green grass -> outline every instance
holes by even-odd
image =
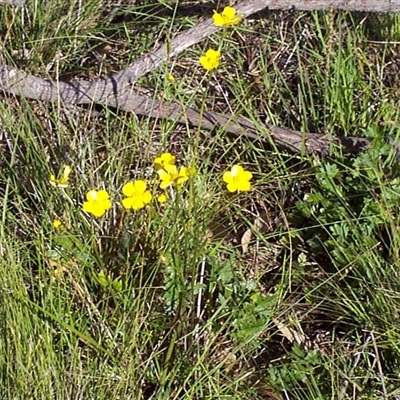
[[[264,12],[209,38],[140,80],[140,84],[154,88],[154,96],[203,109],[245,116],[255,123],[269,144],[230,136],[222,130],[212,132],[99,107],[69,107],[3,96],[0,105],[0,393],[2,399],[312,399],[395,399],[400,393],[400,357],[399,160],[392,144],[398,140],[398,43],[400,27],[399,16],[332,13]],[[157,44],[194,25],[197,20],[220,6],[168,1],[116,9],[106,2],[28,2],[26,8],[1,7],[2,49],[5,62],[44,77],[68,79],[103,77],[120,69]],[[141,211],[123,212],[121,187],[130,180],[145,178],[155,196],[159,192],[153,159],[167,150],[177,156],[177,164],[196,167],[197,173],[167,204],[152,203]],[[337,135],[369,137],[373,144],[368,153],[345,157],[333,144],[329,158],[290,153],[273,145],[263,125],[264,121],[298,130]],[[222,180],[222,173],[238,162],[253,173],[252,191],[230,195]],[[87,190],[107,189],[114,205],[102,218],[93,218],[81,209]],[[223,57],[220,68],[205,75],[197,60],[208,47],[221,48]],[[50,186],[49,174],[58,174],[66,163],[73,168],[68,189]],[[64,223],[58,231],[51,224],[57,218]],[[247,250],[241,241],[251,232]],[[165,77],[173,73],[174,83]]]

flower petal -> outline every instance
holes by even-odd
[[[162,181],[159,186],[160,186],[161,189],[165,189],[171,185],[174,182],[170,181],[164,180],[166,181]]]
[[[93,210],[92,203],[93,202],[88,201],[83,203],[83,210],[89,213],[92,213],[92,208]]]
[[[100,200],[105,200],[109,198],[109,195],[107,191],[105,190],[99,190],[97,193],[97,199]]]
[[[89,202],[93,201],[97,199],[97,191],[95,190],[91,190],[87,192],[86,197]]]
[[[146,190],[147,185],[145,181],[141,180],[138,180],[134,182],[134,188],[136,193],[139,194],[143,194]]]
[[[251,189],[251,185],[250,182],[246,181],[240,181],[238,182],[237,183],[237,190],[242,191],[249,191]]]
[[[136,198],[132,198],[132,203],[131,205],[132,209],[137,210],[138,210],[144,207],[144,203],[140,197]]]
[[[91,212],[94,216],[99,217],[103,216],[105,213],[106,209],[97,207],[95,208],[93,208],[92,212]]]
[[[231,171],[226,171],[225,173],[224,171],[223,177],[223,181],[227,183],[231,183],[233,180],[232,174]]]
[[[125,196],[129,197],[133,195],[135,188],[134,190],[134,186],[133,182],[128,182],[123,186],[122,191]]]
[[[125,209],[130,209],[132,206],[133,201],[132,197],[128,197],[122,200],[122,204]]]
[[[241,178],[241,179],[249,181],[252,179],[253,175],[250,171],[243,171]]]
[[[237,186],[235,182],[230,182],[232,183],[228,183],[227,188],[228,191],[232,193],[237,191],[238,190]]]
[[[171,154],[172,153],[166,152],[168,153],[163,153],[161,156],[161,158],[164,164],[171,164],[171,165],[175,163],[176,157]]]
[[[168,164],[167,166],[166,164],[164,168],[167,173],[173,175],[177,174],[178,172],[177,166],[175,165]]]
[[[236,10],[232,7],[228,6],[227,7],[226,6],[222,12],[222,16],[228,19],[232,19],[235,15],[236,14]]]
[[[218,27],[224,25],[225,21],[221,14],[217,13],[214,9],[214,14],[212,18],[213,18],[214,25]]]
[[[244,171],[242,166],[238,165],[234,165],[231,170],[232,176],[235,177],[236,177],[243,173],[243,171]]]
[[[104,208],[106,210],[110,209],[112,205],[111,200],[107,199],[103,200],[102,200],[100,204],[101,208]],[[107,195],[108,197],[108,194]]]
[[[145,191],[141,197],[143,202],[143,203],[148,204],[152,199],[152,193],[151,195],[150,191],[146,191],[146,193]]]

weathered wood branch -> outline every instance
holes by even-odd
[[[213,112],[200,112],[191,108],[184,108],[176,102],[161,102],[146,95],[133,85],[139,78],[158,67],[165,61],[175,56],[219,30],[210,18],[200,22],[194,27],[176,36],[171,42],[145,54],[132,64],[110,77],[93,82],[86,81],[72,82],[51,81],[30,75],[9,66],[0,66],[0,89],[8,93],[44,101],[54,102],[59,101],[69,104],[97,103],[151,117],[168,119],[180,122],[188,122],[192,125],[211,130],[221,126],[228,132],[238,135],[246,135],[253,138],[260,138],[260,133],[255,125],[240,116],[236,118]],[[400,11],[400,0],[338,0],[334,2],[325,0],[243,0],[234,7],[244,18],[266,8],[275,9],[324,10],[332,8],[347,10],[391,12]],[[276,127],[266,124],[266,129],[276,143],[294,151],[309,151],[326,153],[329,147],[329,141],[325,136],[311,133],[302,133],[284,128]],[[366,148],[368,144],[367,139],[349,138],[334,138],[334,142],[341,145],[345,151],[355,151]],[[4,2],[20,3],[25,0],[0,0],[0,4]]]
[[[210,130],[221,128],[229,133],[237,135],[244,135],[254,139],[266,139],[265,133],[269,131],[273,140],[279,145],[296,152],[306,151],[327,154],[331,142],[323,135],[308,133],[303,133],[285,128],[277,127],[266,123],[263,129],[242,117],[230,116],[210,111],[201,112],[193,108],[183,106],[176,102],[166,102],[154,99],[139,88],[131,87],[116,95],[103,98],[103,94],[96,89],[97,83],[84,82],[83,86],[78,82],[57,82],[46,80],[27,74],[8,66],[0,66],[0,87],[7,92],[29,98],[53,102],[60,101],[69,104],[85,104],[95,102],[145,116],[156,118],[164,118],[172,121],[184,123]],[[345,152],[355,152],[367,148],[369,143],[367,139],[353,138],[336,138],[332,141],[341,146]]]
[[[10,4],[16,6],[23,6],[21,5],[25,4],[26,0],[0,0],[0,5],[5,4]]]
[[[272,9],[294,9],[307,11],[320,10],[324,11],[331,9],[353,11],[376,12],[396,12],[400,11],[400,0],[251,0],[247,2],[245,0],[241,3],[247,3],[245,10],[243,12],[244,16],[248,9],[251,14],[257,6],[258,11],[265,8]]]

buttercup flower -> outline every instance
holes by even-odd
[[[171,185],[175,185],[179,187],[180,185],[188,180],[190,175],[188,167],[181,167],[179,171],[175,165],[166,165],[163,169],[159,169],[157,172],[159,176],[161,181],[160,186],[161,189],[164,189]]]
[[[110,209],[112,204],[107,191],[103,190],[95,191],[97,190],[90,190],[86,195],[87,201],[83,203],[83,210],[95,216],[95,217],[99,217],[103,216],[106,210]]]
[[[218,26],[226,26],[235,25],[241,20],[242,16],[240,15],[236,15],[236,10],[232,7],[227,7],[223,8],[225,9],[220,13],[218,13],[214,10],[213,20],[215,25]]]
[[[131,209],[138,210],[142,208],[152,200],[152,196],[149,190],[147,190],[147,184],[142,180],[137,180],[133,182],[129,182],[123,186],[122,191],[126,198],[122,200],[122,204],[125,209]]]
[[[52,223],[52,226],[56,229],[60,228],[62,224],[62,223],[59,219],[55,219]]]
[[[69,176],[72,170],[70,166],[66,165],[64,165],[64,169],[62,174],[60,178],[56,178],[54,174],[51,174],[49,180],[51,185],[58,187],[62,187],[64,188],[69,186],[68,184]]]
[[[234,165],[231,169],[223,174],[223,181],[227,184],[227,188],[229,192],[242,191],[249,191],[251,187],[250,181],[252,178],[252,173],[244,170],[242,166],[238,165]]]
[[[163,168],[167,165],[174,165],[176,160],[176,157],[172,155],[173,154],[166,152],[168,153],[164,153],[159,157],[155,158],[155,162],[154,160],[156,170],[162,169]]]
[[[166,195],[165,194],[161,194],[157,197],[157,201],[160,203],[165,203],[168,199]]]
[[[218,67],[220,63],[221,52],[217,50],[209,49],[206,53],[199,58],[199,61],[203,68],[207,70],[208,71],[212,70]]]
[[[171,83],[175,81],[175,78],[170,72],[167,77],[168,81]]]

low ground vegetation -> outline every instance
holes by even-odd
[[[333,12],[263,12],[236,22],[142,78],[138,84],[153,88],[155,98],[173,99],[196,108],[244,116],[260,126],[260,135],[269,138],[261,121],[301,131],[370,138],[371,149],[349,157],[333,145],[328,156],[293,154],[268,142],[227,135],[222,129],[213,132],[97,106],[69,107],[2,95],[0,102],[0,187],[1,211],[0,238],[0,391],[2,399],[393,399],[400,397],[400,290],[399,229],[400,182],[398,144],[400,20],[397,16]],[[96,79],[118,71],[140,55],[224,7],[222,3],[151,1],[117,6],[106,1],[65,2],[44,0],[30,1],[21,9],[5,6],[0,17],[2,62],[51,79]],[[211,59],[201,59],[212,48]]]

